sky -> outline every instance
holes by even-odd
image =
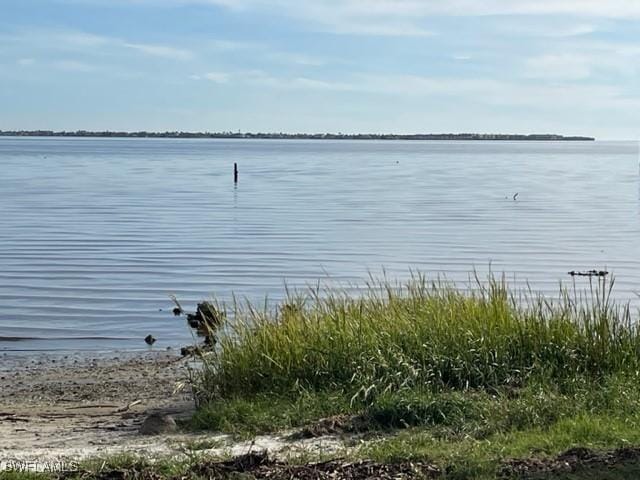
[[[637,139],[640,135],[640,0],[119,0],[0,0],[0,129],[301,132],[400,133],[480,132],[485,133],[552,133],[595,136],[601,139]]]

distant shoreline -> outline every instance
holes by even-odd
[[[579,136],[567,136],[552,134],[481,134],[477,133],[443,134],[336,134],[329,133],[317,134],[260,133],[222,132],[213,133],[209,132],[128,132],[104,131],[100,132],[88,131],[64,131],[34,130],[32,131],[0,131],[0,137],[60,137],[83,138],[161,138],[184,139],[265,139],[294,140],[434,140],[461,141],[595,141],[595,137]]]

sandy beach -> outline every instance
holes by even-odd
[[[66,457],[82,458],[125,450],[141,439],[145,448],[153,446],[138,434],[139,426],[150,412],[166,412],[179,417],[188,416],[193,407],[188,391],[178,392],[176,387],[188,377],[185,361],[171,354],[152,354],[103,356],[99,358],[82,358],[67,356],[10,359],[13,368],[0,373],[0,454],[2,460],[17,459],[28,461]]]
[[[307,452],[335,451],[343,446],[335,437],[292,441],[287,434],[260,436],[249,441],[238,441],[227,435],[214,432],[196,433],[181,429],[176,433],[149,436],[140,434],[139,429],[145,418],[152,413],[167,413],[178,421],[188,419],[195,409],[188,387],[180,389],[188,378],[188,362],[177,355],[162,352],[115,354],[84,358],[72,355],[46,355],[11,357],[4,355],[0,375],[0,463],[20,462],[33,465],[32,469],[44,468],[52,462],[73,461],[130,453],[150,457],[176,457],[195,450],[216,456],[240,455],[249,451],[268,450],[273,454],[285,456],[303,450]]]

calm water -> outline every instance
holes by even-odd
[[[410,268],[464,282],[472,269],[502,271],[518,281],[528,280],[538,289],[554,293],[567,271],[605,267],[617,276],[617,296],[631,299],[640,288],[640,184],[637,143],[557,143],[236,141],[117,139],[0,139],[0,350],[123,349],[146,347],[141,339],[151,332],[159,339],[155,348],[177,345],[192,338],[181,320],[170,316],[172,292],[188,307],[213,295],[226,300],[233,293],[253,299],[281,297],[284,283],[300,285],[328,277],[337,282],[356,282],[384,267],[389,278],[406,278]],[[240,184],[234,189],[232,171],[234,161],[240,165]]]

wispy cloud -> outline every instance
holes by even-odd
[[[410,98],[431,97],[439,99],[450,97],[457,100],[494,106],[514,106],[538,109],[562,107],[584,109],[621,109],[629,111],[640,107],[640,92],[630,93],[619,87],[604,84],[554,83],[543,84],[539,82],[504,81],[488,78],[435,77],[403,74],[354,74],[344,80],[338,80],[303,77],[276,76],[262,70],[238,71],[237,72],[217,73],[209,79],[217,83],[228,83],[244,85],[251,85],[288,91],[350,92],[356,94],[371,94]],[[566,75],[561,80],[576,80],[583,77]],[[201,75],[199,79],[207,79],[207,75]]]
[[[530,58],[525,61],[525,76],[532,78],[538,78],[558,80],[580,80],[590,77],[592,73],[592,65],[589,58],[583,56],[567,54],[549,54]]]
[[[97,70],[97,66],[83,62],[72,60],[62,60],[60,61],[56,61],[52,63],[53,67],[54,67],[60,70],[72,72],[87,73],[93,72]]]
[[[496,32],[506,35],[520,37],[524,36],[529,37],[536,37],[552,39],[559,39],[575,37],[584,37],[604,30],[606,27],[602,20],[595,21],[587,23],[577,21],[573,18],[569,19],[565,16],[555,16],[551,18],[547,16],[539,17],[526,16],[524,17],[517,17],[506,23],[503,18],[496,18],[494,24]]]
[[[211,72],[203,74],[190,75],[191,80],[207,80],[219,84],[224,84],[228,83],[249,85],[288,90],[309,90],[342,91],[357,90],[356,85],[343,82],[305,77],[297,76],[293,77],[281,76],[277,76],[259,69],[258,69],[231,72]]]
[[[444,1],[428,0],[315,0],[311,2],[296,0],[162,0],[162,4],[207,4],[229,9],[240,14],[254,10],[290,17],[324,31],[341,34],[391,36],[429,36],[435,33],[427,24],[436,16],[565,16],[573,18],[616,19],[640,18],[640,3],[636,0],[451,0]],[[593,25],[578,20],[573,24],[546,34],[561,36],[583,35],[591,32]],[[129,2],[154,4],[158,6],[158,0],[129,0]]]
[[[24,29],[11,34],[4,34],[5,41],[20,45],[32,50],[36,49],[83,52],[94,54],[100,49],[108,49],[133,51],[146,56],[160,57],[173,60],[184,61],[193,59],[195,55],[191,50],[168,45],[128,41],[122,38],[72,30],[62,30]]]
[[[322,57],[315,56],[307,53],[301,53],[276,49],[265,43],[217,39],[205,42],[205,49],[215,51],[221,53],[242,53],[251,52],[259,54],[261,58],[268,60],[274,63],[316,67],[327,65],[332,60]]]
[[[36,40],[42,37],[51,37],[54,41],[58,42],[62,45],[71,45],[84,48],[98,47],[115,43],[120,43],[120,40],[112,38],[79,31],[32,31],[21,33],[28,35],[31,39]]]
[[[484,0],[450,0],[446,1],[424,0],[316,0],[312,2],[302,2],[298,0],[107,0],[109,2],[163,5],[190,4],[207,4],[220,6],[240,11],[256,8],[273,9],[302,10],[306,9],[313,10],[312,4],[323,10],[331,9],[342,14],[390,15],[399,16],[455,15],[460,16],[495,15],[546,15],[561,14],[577,16],[588,16],[614,18],[640,17],[640,4],[634,0]]]
[[[636,0],[451,0],[444,1],[430,0],[316,0],[312,1],[290,0],[102,0],[105,3],[118,3],[145,4],[156,7],[162,6],[196,4],[228,9],[239,14],[258,12],[292,18],[317,30],[339,34],[389,36],[430,36],[437,33],[430,25],[437,16],[459,17],[482,16],[518,16],[537,17],[562,16],[574,19],[573,23],[568,23],[559,28],[548,29],[541,25],[529,33],[560,37],[592,34],[595,27],[589,20],[616,19],[640,19],[640,2]],[[85,4],[88,0],[75,0]],[[89,0],[94,4],[100,0]]]
[[[206,46],[218,51],[228,51],[251,50],[258,50],[263,49],[265,45],[257,42],[241,41],[233,40],[217,39],[206,41]]]
[[[215,83],[222,84],[228,83],[231,77],[231,75],[227,73],[219,72],[209,72],[200,76],[198,75],[192,76],[192,78],[197,80],[204,79]]]
[[[582,80],[597,76],[607,76],[615,79],[619,82],[636,78],[640,72],[640,45],[618,42],[591,41],[587,42],[579,42],[567,43],[552,53],[545,53],[524,59],[523,74],[527,78],[554,80]]]
[[[122,42],[121,45],[126,48],[135,50],[143,53],[147,55],[177,60],[189,60],[195,57],[191,51],[185,49],[160,45]]]
[[[277,8],[301,11],[327,12],[331,10],[338,16],[370,16],[411,17],[437,15],[466,16],[491,15],[549,15],[560,14],[581,17],[619,18],[640,17],[640,4],[634,0],[544,0],[449,0],[445,2],[428,0],[316,0],[311,8],[307,3],[294,0],[203,0],[197,3],[210,3],[238,9],[246,9],[252,7]]]
[[[309,55],[278,51],[270,51],[265,55],[268,59],[278,63],[293,64],[297,65],[318,67],[328,64],[327,60]]]
[[[525,107],[535,109],[553,109],[561,107],[573,109],[604,109],[613,110],[618,109],[629,111],[640,107],[640,92],[631,93],[618,86],[599,84],[523,82],[515,80],[505,81],[488,78],[431,77],[410,75],[360,75],[356,82],[360,91],[392,95],[424,97],[451,97],[459,102],[463,99],[470,103],[478,103],[493,106]]]

